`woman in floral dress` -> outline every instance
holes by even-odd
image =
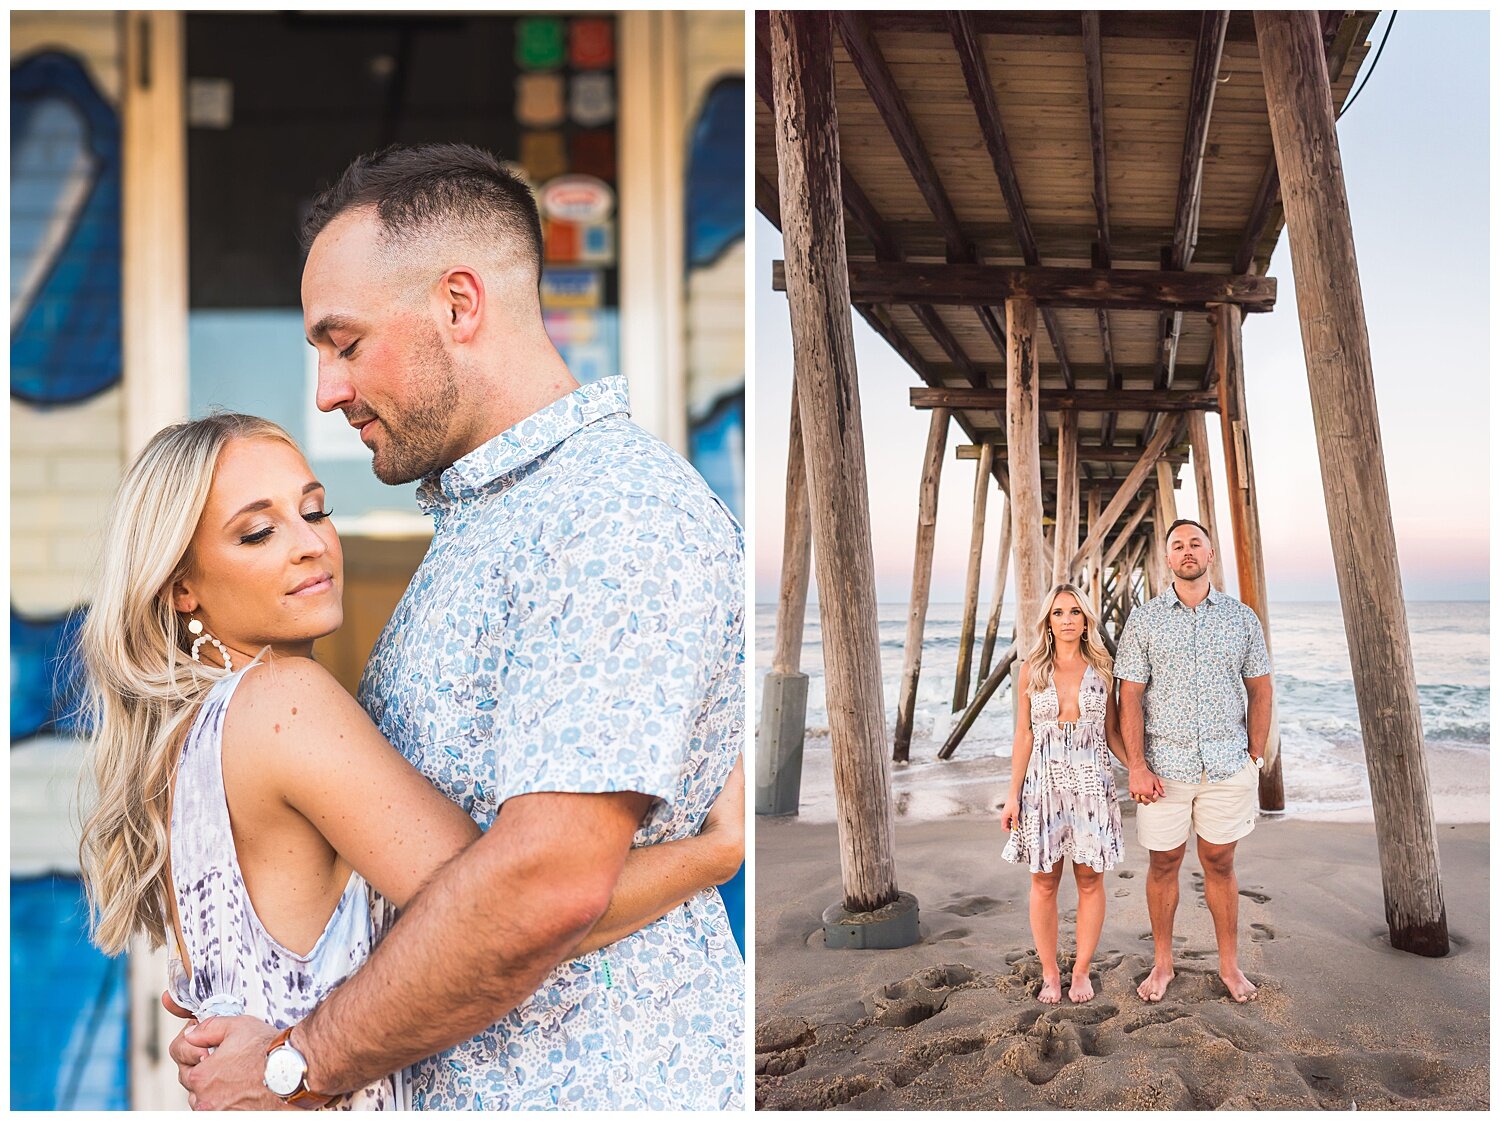
[[[1002,856],[1009,861],[1027,864],[1032,874],[1029,908],[1031,926],[1044,976],[1038,999],[1044,1003],[1059,1003],[1062,992],[1058,955],[1058,892],[1066,859],[1071,861],[1078,890],[1077,947],[1069,990],[1072,1002],[1085,1002],[1094,996],[1089,966],[1099,941],[1105,910],[1103,873],[1123,859],[1123,833],[1109,756],[1125,761],[1114,700],[1111,658],[1101,641],[1099,624],[1088,597],[1072,584],[1059,584],[1046,596],[1035,644],[1020,670],[1016,694],[1019,708],[1008,797],[1002,813],[1002,826],[1012,833]]]

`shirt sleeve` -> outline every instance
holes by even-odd
[[[1246,649],[1241,668],[1241,678],[1259,677],[1271,673],[1272,669],[1260,620],[1253,610],[1246,606],[1244,613],[1246,620],[1247,636]]]
[[[1115,679],[1144,684],[1151,678],[1146,646],[1145,626],[1141,621],[1141,611],[1137,610],[1128,618],[1122,635],[1117,645],[1117,653],[1114,663],[1113,672]]]
[[[513,648],[504,682],[505,718],[497,722],[497,802],[534,792],[596,793],[630,791],[669,801],[684,787],[688,743],[717,653],[728,639],[726,622],[743,593],[725,587],[722,551],[733,546],[682,510],[654,496],[635,496],[605,503],[566,524],[549,527],[557,551],[514,582],[517,608],[504,640]]]

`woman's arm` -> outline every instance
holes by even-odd
[[[1105,733],[1107,745],[1111,753],[1121,765],[1128,767],[1129,763],[1120,726],[1119,711],[1115,698],[1115,683],[1111,682],[1107,695],[1107,703],[1105,721]]]
[[[238,687],[224,730],[225,783],[235,783],[231,801],[245,810],[236,820],[236,834],[261,832],[260,845],[268,848],[280,837],[295,837],[296,814],[305,820],[341,858],[396,907],[402,908],[437,870],[479,838],[481,831],[466,812],[426,780],[379,732],[361,707],[323,667],[305,658],[281,658],[251,670]]]
[[[1006,805],[1002,812],[1002,828],[1013,829],[1019,816],[1019,800],[1034,743],[1030,720],[1029,666],[1023,663],[1015,680],[1016,725],[1011,756],[1011,775]]]
[[[729,881],[741,865],[744,857],[744,796],[743,759],[738,759],[708,814],[701,832],[697,836],[631,849],[604,914],[576,949],[579,956],[610,944],[649,925],[706,888]]]
[[[234,725],[244,733],[275,729],[256,749],[256,772],[292,808],[307,819],[350,866],[400,909],[442,866],[480,837],[480,829],[462,809],[435,788],[386,741],[354,699],[322,667],[305,659],[286,659],[252,672],[241,685]],[[744,789],[741,763],[736,763],[699,836],[631,850],[606,912],[577,950],[579,954],[607,945],[650,924],[702,890],[731,879],[744,857]]]

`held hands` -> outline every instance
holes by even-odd
[[[189,1107],[195,1110],[294,1110],[264,1086],[266,1050],[276,1035],[274,1028],[252,1017],[234,1017],[213,1017],[203,1024],[191,1022],[173,1040],[169,1047],[169,1054],[178,1068],[179,1082],[188,1092]],[[191,1015],[163,993],[163,1005],[174,1015],[186,1018]]]
[[[1164,788],[1160,778],[1146,766],[1130,769],[1129,778],[1129,792],[1132,799],[1140,804],[1151,804],[1164,795]]]

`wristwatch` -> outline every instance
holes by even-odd
[[[310,1090],[306,1083],[308,1065],[304,1055],[289,1041],[292,1030],[290,1026],[278,1034],[267,1049],[264,1083],[268,1089],[289,1104],[305,1108],[319,1108],[331,1102],[338,1095],[323,1095]]]
[[[1252,759],[1257,769],[1263,769],[1265,764],[1264,756],[1252,756]]]

